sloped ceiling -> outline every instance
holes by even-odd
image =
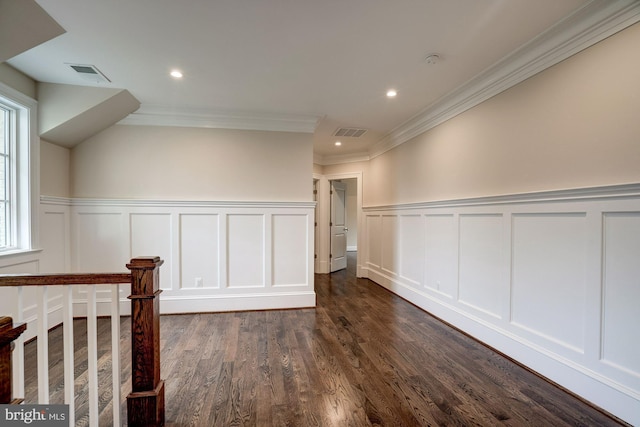
[[[70,148],[119,121],[139,108],[140,102],[126,90],[113,88],[102,88],[46,83],[38,83],[39,117],[40,136],[50,142]]]
[[[66,32],[52,17],[33,0],[0,0],[0,41],[0,62],[4,62],[13,57],[40,44]]]
[[[38,87],[38,116],[40,136],[51,142],[62,146],[71,147],[119,121],[139,108],[140,104],[127,90],[123,89],[40,83]],[[5,61],[65,33],[64,28],[57,23],[39,4],[32,0],[0,0],[0,63]]]

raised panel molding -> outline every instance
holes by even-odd
[[[366,215],[365,224],[367,240],[367,249],[365,257],[365,263],[370,267],[376,269],[380,269],[381,267],[382,247],[381,242],[381,215]]]
[[[481,312],[501,319],[502,304],[505,288],[502,272],[503,265],[502,260],[504,249],[502,245],[502,225],[503,217],[499,214],[465,214],[459,216],[459,280],[458,299],[461,303]]]
[[[189,214],[181,213],[180,218],[180,245],[179,249],[180,257],[180,289],[205,288],[220,288],[220,214]]]
[[[130,258],[129,241],[126,230],[129,226],[125,224],[126,218],[122,212],[106,211],[90,211],[80,210],[72,213],[72,236],[74,236],[72,248],[72,263],[74,272],[85,272],[108,271],[120,272],[126,270],[125,266]]]
[[[304,285],[309,279],[312,267],[308,262],[314,247],[309,245],[312,241],[309,231],[313,217],[307,214],[272,214],[273,249],[272,262],[272,287],[287,287]]]
[[[640,340],[637,332],[640,319],[640,184],[625,185],[527,194],[364,208],[366,230],[363,269],[364,276],[572,391],[633,425],[640,425]],[[402,273],[424,270],[418,287]],[[407,251],[422,252],[422,260],[413,253],[407,256]]]
[[[602,304],[603,322],[602,358],[604,362],[618,369],[626,372],[640,381],[640,341],[637,328],[640,322],[640,212],[628,212],[626,213],[605,213],[603,217],[604,226],[603,259],[603,300]],[[635,334],[636,339],[630,339]]]
[[[227,288],[240,288],[249,287],[258,288],[266,286],[265,234],[266,230],[265,215],[259,214],[232,214],[227,216],[227,233],[228,273]]]
[[[397,266],[399,255],[398,250],[400,246],[399,244],[398,229],[398,215],[383,215],[381,219],[381,264],[382,270],[389,274],[396,276],[398,275],[398,266]]]
[[[586,238],[586,213],[567,213],[555,214],[515,214],[512,219],[511,316],[514,324],[579,353],[584,352],[585,336],[587,243]],[[541,315],[540,307],[544,307],[544,315]]]
[[[457,285],[458,281],[458,241],[457,218],[452,214],[446,215],[425,215],[425,244],[424,261],[425,269],[423,286],[449,298],[458,299]]]
[[[42,207],[40,218],[40,246],[42,249],[42,254],[40,258],[40,273],[63,273],[69,270],[70,266],[70,232],[69,225],[70,221],[68,208],[56,206],[52,207],[50,206]]]
[[[425,240],[424,229],[425,225],[424,220],[420,215],[412,214],[414,215],[400,215],[399,220],[400,246],[399,259],[399,274],[401,279],[418,288],[422,282],[424,269],[424,260]]]
[[[172,275],[173,259],[171,247],[172,239],[174,231],[172,228],[171,217],[170,213],[158,212],[150,212],[148,213],[130,213],[130,258],[141,256],[159,256],[164,260],[163,269],[163,274],[160,275],[160,288],[164,290],[169,290],[173,288],[172,281]]]
[[[243,310],[280,309],[316,306],[313,282],[313,234],[314,202],[256,202],[74,199],[44,198],[40,200],[45,205],[69,209],[73,243],[70,257],[75,271],[126,271],[126,265],[133,255],[158,255],[165,261],[160,271],[161,289],[161,313]],[[84,299],[81,295],[74,294],[75,311],[79,313],[83,310]]]

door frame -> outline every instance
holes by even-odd
[[[355,178],[357,194],[356,196],[357,206],[357,244],[358,248],[357,255],[357,266],[356,273],[357,277],[364,277],[363,273],[362,262],[364,251],[365,239],[364,230],[362,226],[362,188],[363,184],[362,179],[362,172],[347,172],[349,173],[329,174],[325,175],[313,174],[313,179],[317,181],[317,202],[316,235],[317,241],[315,246],[317,251],[314,265],[315,273],[326,274],[330,273],[330,261],[329,257],[330,251],[330,181],[334,180],[349,179]]]
[[[347,190],[347,185],[344,180],[330,180],[330,222],[329,226],[330,232],[330,272],[335,272],[347,268],[347,248],[348,232],[347,223],[348,219]],[[342,216],[342,222],[337,222]],[[343,244],[339,243],[343,240]]]

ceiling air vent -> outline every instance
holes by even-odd
[[[81,77],[86,80],[90,81],[94,83],[110,83],[111,81],[101,72],[93,65],[77,64],[67,64]]]
[[[367,131],[366,129],[354,128],[338,128],[334,134],[334,136],[339,137],[349,137],[358,138],[365,134]]]

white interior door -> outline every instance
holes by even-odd
[[[347,246],[346,206],[346,185],[339,181],[331,181],[331,213],[330,226],[331,234],[330,238],[331,242],[330,267],[331,272],[337,271],[346,268],[347,264],[346,250]]]

